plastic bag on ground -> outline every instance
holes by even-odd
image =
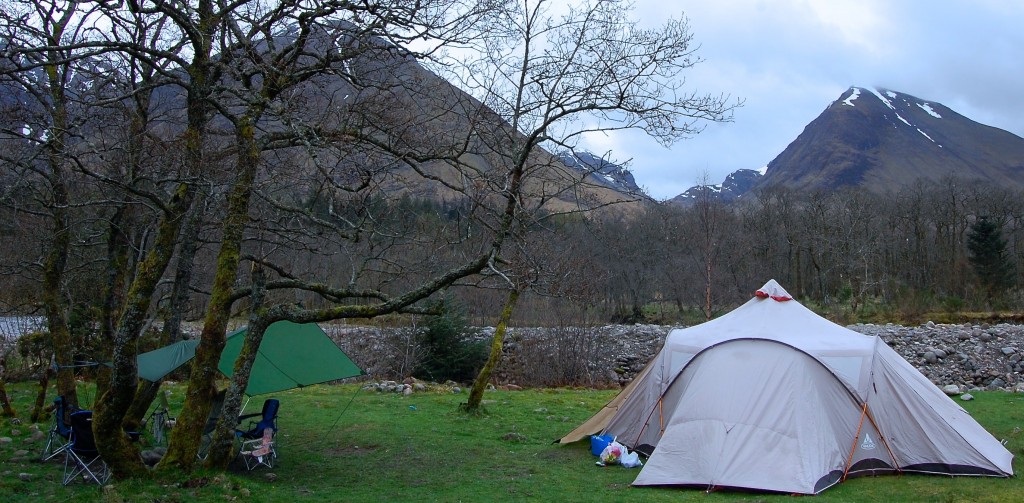
[[[626,452],[626,448],[617,442],[613,441],[607,445],[601,454],[600,459],[603,464],[608,465],[619,463],[621,456]]]
[[[623,467],[628,468],[632,468],[642,466],[642,462],[640,461],[639,456],[637,452],[632,452],[624,451],[620,459],[620,463]]]

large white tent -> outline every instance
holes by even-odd
[[[864,335],[832,323],[802,306],[772,279],[750,301],[720,318],[689,328],[671,331],[661,351],[635,380],[595,416],[559,441],[567,444],[598,432],[614,436],[627,447],[651,455],[633,485],[689,485],[705,487],[731,487],[814,495],[850,476],[885,473],[928,473],[954,475],[1012,476],[1012,454],[974,419],[878,337]]]

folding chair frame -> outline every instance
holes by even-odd
[[[239,449],[239,455],[245,464],[247,469],[251,471],[258,466],[265,466],[272,469],[277,458],[276,445],[276,435],[278,428],[277,421],[280,404],[278,399],[267,399],[264,403],[260,413],[244,415],[239,417],[239,422],[245,419],[250,419],[248,427],[244,430],[236,430],[235,435],[241,442]]]
[[[67,485],[82,475],[86,482],[93,482],[101,486],[110,479],[110,471],[96,449],[91,430],[91,411],[80,411],[72,414],[72,429],[70,439],[64,450],[65,455],[64,472],[62,484]],[[80,431],[84,428],[89,428],[89,433],[83,435]],[[76,416],[81,418],[80,424]]]
[[[54,399],[54,407],[51,424],[48,430],[48,438],[41,454],[41,461],[46,462],[58,456],[64,452],[70,442],[70,437],[71,429],[69,424],[65,421],[65,417],[69,415],[69,410],[62,396],[59,396]]]
[[[259,466],[264,466],[272,469],[277,457],[274,438],[275,434],[273,428],[264,428],[262,437],[255,439],[243,441],[239,451],[239,455],[242,459],[249,472]]]

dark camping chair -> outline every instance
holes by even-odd
[[[80,476],[84,476],[86,482],[92,481],[102,486],[110,477],[110,473],[105,462],[101,458],[95,443],[92,427],[92,411],[78,411],[70,414],[70,440],[65,449],[65,462],[64,475],[62,483],[66,485]]]
[[[236,437],[242,440],[239,454],[249,471],[261,465],[273,469],[273,464],[277,457],[276,448],[277,418],[280,404],[278,399],[269,399],[264,402],[261,413],[244,415],[239,417],[239,422],[248,419],[261,418],[257,421],[251,420],[247,429],[243,430],[236,430]]]
[[[41,461],[47,461],[61,454],[66,448],[71,432],[71,428],[68,420],[68,416],[72,411],[63,396],[58,396],[54,399],[52,421],[48,433],[48,438],[41,455]]]

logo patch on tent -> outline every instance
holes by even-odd
[[[876,444],[874,442],[871,438],[869,434],[865,433],[865,437],[863,443],[862,441],[861,448],[864,450],[873,450],[876,448]]]

